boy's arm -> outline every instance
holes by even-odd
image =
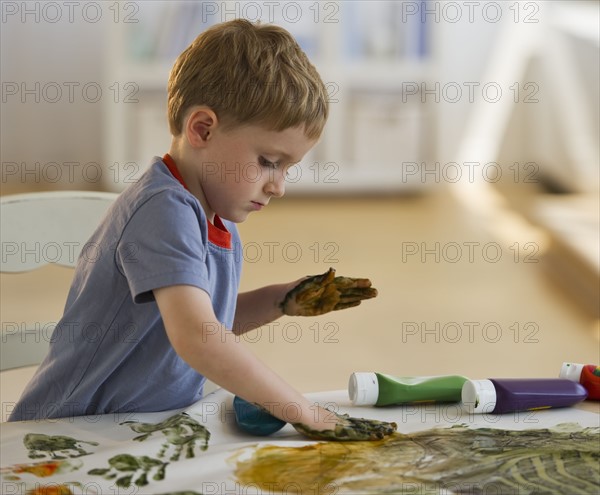
[[[359,420],[338,415],[320,407],[316,407],[257,358],[216,319],[208,293],[196,287],[187,285],[176,285],[153,290],[170,342],[178,355],[192,367],[212,381],[249,402],[259,405],[278,418],[290,423],[300,432],[311,438],[329,440],[372,440],[382,438],[396,430],[396,424],[370,420]]]
[[[233,331],[238,335],[271,322],[283,315],[296,316],[315,316],[338,310],[354,307],[360,304],[362,300],[377,297],[377,290],[371,286],[371,280],[364,278],[336,277],[334,268],[330,268],[326,273],[313,276],[309,276],[287,284],[272,285],[238,295]]]
[[[329,411],[316,409],[300,394],[250,352],[242,343],[216,319],[208,293],[196,287],[187,285],[177,285],[153,290],[170,341],[178,355],[192,367],[207,378],[246,400],[262,406],[275,416],[287,422],[311,425],[313,429],[330,429],[335,427],[335,420]]]
[[[284,314],[281,305],[287,293],[295,287],[299,281],[286,284],[270,285],[258,289],[238,294],[233,330],[237,336],[276,320]]]

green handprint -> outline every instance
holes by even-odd
[[[85,441],[61,435],[53,436],[35,433],[29,433],[25,435],[23,442],[30,458],[35,459],[49,457],[53,459],[62,459],[79,457],[91,454],[83,449],[81,444],[87,444],[93,446],[98,446],[98,442]]]
[[[165,471],[168,463],[152,458],[145,456],[135,456],[128,454],[119,454],[109,459],[109,468],[99,468],[90,470],[87,474],[94,475],[99,475],[108,480],[116,479],[115,485],[119,487],[126,488],[132,485],[139,486],[145,486],[149,483],[147,477],[151,470],[157,470],[152,479],[158,481],[163,480],[165,476]],[[118,477],[121,472],[125,476]]]
[[[196,446],[203,451],[207,449],[210,436],[210,432],[202,425],[185,413],[179,413],[159,423],[147,423],[125,422],[134,432],[143,434],[134,438],[135,441],[144,441],[156,432],[161,432],[166,439],[158,453],[158,457],[164,457],[170,449],[174,450],[169,460],[177,461],[185,448],[186,458],[193,458]],[[197,446],[198,441],[201,443]]]

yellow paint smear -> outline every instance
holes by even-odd
[[[553,493],[585,494],[600,493],[600,428],[585,428],[571,425],[564,428],[515,431],[494,429],[472,429],[462,426],[426,430],[406,435],[397,433],[384,440],[375,442],[326,442],[297,447],[270,445],[238,452],[230,461],[235,462],[235,476],[240,484],[262,489],[264,493],[300,493],[310,495],[398,493],[438,494],[443,493],[486,493],[509,494],[546,493],[548,489]]]

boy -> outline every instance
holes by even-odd
[[[251,330],[285,315],[313,315],[357,305],[363,299],[377,295],[367,279],[334,278],[332,270],[324,275],[238,294],[241,266],[241,244],[235,224],[284,194],[285,174],[316,142],[328,117],[327,92],[318,74],[288,32],[282,28],[237,20],[217,25],[202,33],[178,58],[170,74],[168,89],[168,114],[173,143],[168,154],[156,160],[139,181],[121,194],[87,245],[80,257],[62,319],[54,331],[49,353],[10,416],[10,421],[118,412],[170,410],[188,406],[201,398],[205,377],[250,402],[269,408],[270,412],[312,438],[349,439],[380,438],[396,429],[393,424],[342,417],[313,406],[234,339],[229,329]]]

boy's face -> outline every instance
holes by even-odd
[[[201,188],[207,215],[212,218],[214,213],[222,218],[238,223],[244,221],[250,212],[259,211],[266,206],[273,197],[278,198],[285,194],[285,180],[288,169],[298,163],[309,150],[315,145],[316,141],[305,136],[303,127],[289,128],[283,131],[271,131],[257,125],[250,125],[223,131],[222,127],[213,128],[210,139],[201,154],[201,163],[195,162],[194,167],[197,180]]]

